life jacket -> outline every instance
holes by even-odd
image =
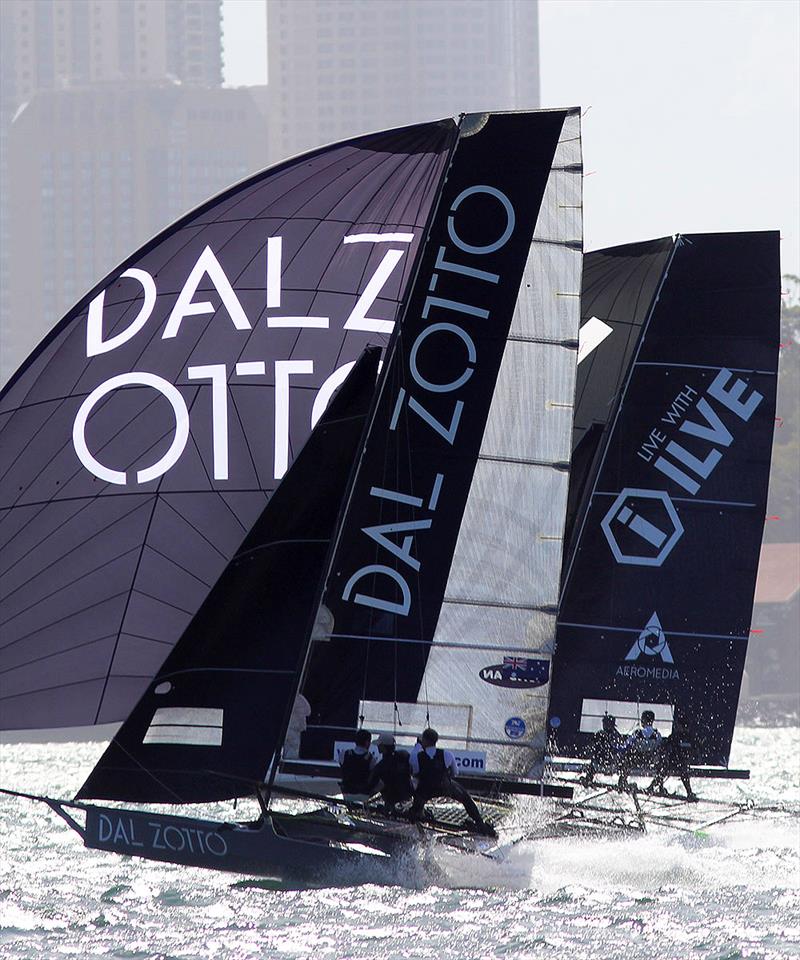
[[[432,758],[422,749],[418,755],[419,773],[418,777],[419,789],[431,796],[439,795],[438,791],[447,789],[451,782],[445,763],[443,750],[437,749]]]
[[[373,780],[380,780],[383,785],[382,793],[394,802],[411,798],[412,793],[410,775],[409,753],[403,749],[383,756],[372,772]]]
[[[661,734],[654,728],[650,728],[651,732],[650,736],[646,736],[643,728],[637,728],[632,735],[635,741],[634,747],[637,752],[644,753],[651,753],[657,749],[661,741]]]
[[[341,784],[343,792],[350,793],[367,793],[369,789],[371,758],[370,753],[358,754],[352,749],[348,749],[345,753],[341,763],[342,775]]]

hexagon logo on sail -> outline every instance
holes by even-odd
[[[669,495],[664,491],[629,488],[623,488],[601,522],[601,527],[617,563],[660,567],[683,534],[684,529]]]

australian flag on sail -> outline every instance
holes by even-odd
[[[486,682],[496,686],[515,688],[525,687],[529,688],[543,686],[549,681],[550,665],[549,659],[533,659],[515,656],[504,656],[502,664],[486,666],[480,670],[480,678]]]

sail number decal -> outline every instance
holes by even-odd
[[[533,688],[545,685],[549,682],[549,674],[550,664],[548,660],[540,659],[533,659],[516,656],[504,656],[502,664],[494,664],[480,669],[479,673],[480,679],[492,685],[509,688]]]
[[[151,372],[141,370],[122,373],[101,382],[82,402],[73,423],[72,439],[75,452],[85,468],[100,479],[113,484],[146,483],[160,477],[176,464],[186,446],[190,432],[190,413],[185,398],[173,383]],[[127,473],[101,461],[87,443],[87,422],[108,395],[125,387],[148,387],[169,402],[175,419],[172,439],[165,453],[147,467]],[[310,359],[279,359],[270,364],[257,360],[186,365],[183,372],[187,379],[210,387],[214,480],[229,480],[228,441],[229,433],[228,386],[261,378],[274,386],[274,479],[281,479],[289,464],[290,385],[294,378],[314,375],[314,362]],[[233,328],[246,334],[254,328],[223,266],[207,244],[191,269],[164,324],[161,340],[177,339],[187,318],[217,314],[217,309],[208,299],[195,300],[201,284],[212,285]],[[124,329],[111,336],[103,336],[106,290],[101,291],[89,304],[86,326],[86,353],[87,359],[114,351],[139,334],[151,318],[159,296],[155,277],[142,268],[128,268],[120,276],[141,286],[139,311]],[[389,335],[393,331],[394,321],[371,316],[374,306],[408,249],[388,248],[344,320],[343,330]],[[266,239],[265,286],[266,329],[331,329],[330,316],[290,316],[280,314],[282,299],[283,237],[275,236]],[[312,429],[354,364],[352,360],[335,369],[317,390],[310,423]],[[342,245],[369,243],[411,244],[414,233],[353,233],[343,236]],[[203,417],[209,407],[197,405]]]
[[[721,368],[702,398],[694,387],[686,384],[677,394],[660,420],[665,426],[652,429],[635,454],[694,498],[722,460],[725,452],[734,442],[735,420],[724,422],[719,413],[733,414],[739,421],[748,422],[763,400],[763,394],[749,387],[747,381],[735,376],[729,369]],[[683,534],[684,528],[672,499],[665,490],[626,488],[619,493],[601,521],[601,528],[617,563],[660,567]],[[676,428],[681,437],[672,440],[668,431]]]

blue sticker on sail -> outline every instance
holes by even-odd
[[[505,734],[511,739],[519,739],[524,736],[526,729],[525,721],[519,717],[510,717],[505,723]]]
[[[549,661],[541,659],[530,659],[521,657],[505,656],[502,663],[481,668],[479,675],[482,680],[493,685],[510,688],[529,688],[542,686],[549,681]]]

